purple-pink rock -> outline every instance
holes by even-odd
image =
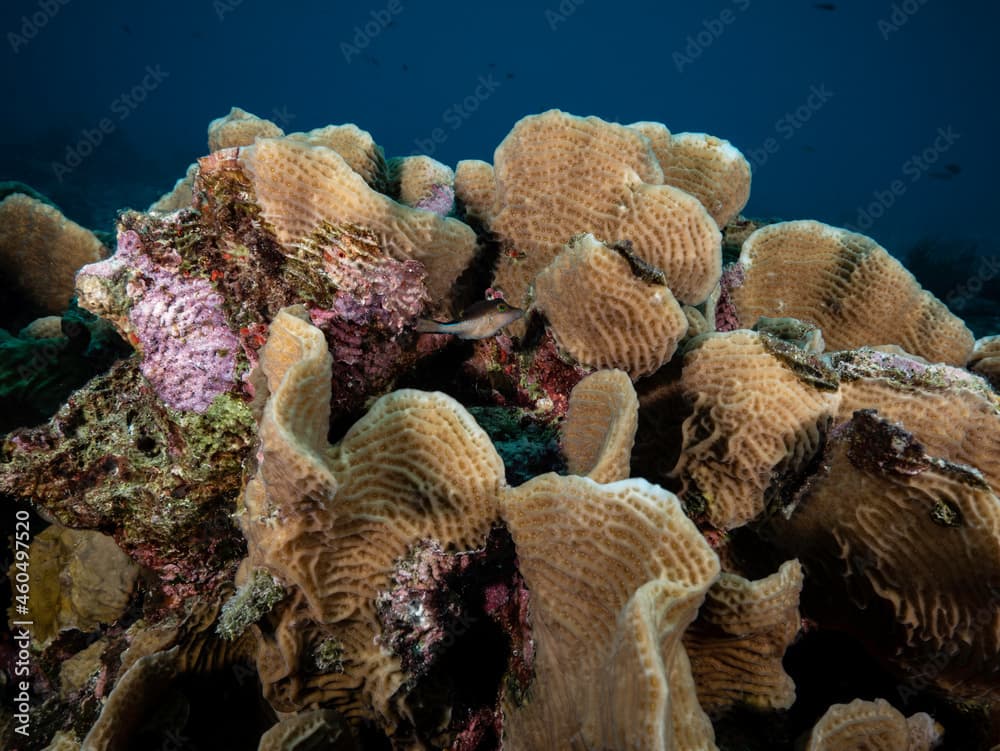
[[[142,240],[134,230],[119,233],[117,253],[109,259],[83,267],[78,276],[108,279],[124,276],[125,290],[131,302],[127,315],[129,338],[142,352],[141,370],[163,402],[174,409],[204,413],[217,396],[230,390],[234,386],[238,339],[228,327],[222,309],[223,299],[207,280],[185,276],[181,271],[182,259],[174,249],[168,249],[155,259],[144,251]]]

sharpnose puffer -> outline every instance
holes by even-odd
[[[467,308],[459,319],[451,322],[442,322],[426,319],[418,319],[415,330],[420,333],[437,333],[454,335],[462,339],[472,340],[488,338],[494,335],[503,327],[523,316],[525,311],[509,305],[501,299],[477,302]]]

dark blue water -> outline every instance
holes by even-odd
[[[0,13],[4,117],[0,125],[0,179],[20,179],[52,196],[70,216],[92,227],[105,227],[122,205],[143,207],[167,189],[206,148],[205,127],[235,104],[294,131],[351,121],[370,131],[389,156],[423,152],[451,164],[462,158],[487,158],[519,117],[553,107],[622,122],[660,120],[676,131],[703,131],[731,140],[756,167],[749,214],[814,219],[866,231],[899,256],[930,236],[946,257],[955,246],[985,257],[998,254],[992,218],[998,199],[1000,113],[996,102],[998,3],[852,0],[834,3],[746,0],[675,2],[574,0],[500,3],[394,0],[346,3],[245,0],[150,2],[59,0],[6,0]]]

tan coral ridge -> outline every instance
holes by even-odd
[[[739,703],[760,710],[789,708],[796,699],[795,685],[781,664],[786,650],[799,632],[800,620],[798,608],[804,577],[799,561],[786,561],[774,574],[755,581],[728,572],[722,573],[710,590],[695,622],[685,635],[684,640],[690,659],[701,706],[713,717]]]
[[[426,267],[428,292],[434,305],[447,301],[451,286],[472,261],[476,247],[476,236],[470,227],[452,218],[444,218],[432,212],[407,207],[372,189],[368,184],[336,150],[293,136],[281,138],[263,138],[235,153],[223,152],[216,158],[234,160],[249,177],[262,214],[284,247],[307,252],[313,239],[327,227],[364,227],[373,233],[378,244],[389,255],[398,260],[418,260]]]
[[[74,280],[77,270],[83,266],[100,260],[107,255],[107,250],[93,233],[65,217],[58,209],[24,194],[14,193],[0,201],[0,269],[27,298],[32,303],[49,313],[56,314],[65,311],[74,293]]]
[[[830,707],[817,723],[811,732],[805,751],[842,751],[846,749],[869,749],[883,751],[929,751],[936,747],[942,736],[942,729],[930,716],[922,712],[906,717],[885,700],[866,701],[857,699],[847,704],[836,704]]]
[[[651,146],[664,172],[664,182],[692,194],[703,204],[721,229],[736,218],[750,197],[751,167],[745,157],[729,142],[703,133],[672,133],[661,123],[643,121],[628,126],[649,138]]]
[[[577,361],[590,367],[623,369],[634,379],[653,373],[672,357],[680,340],[686,335],[689,327],[688,319],[665,282],[663,273],[637,259],[629,244],[609,248],[588,233],[572,239],[552,263],[535,278],[536,307],[545,313],[557,343]]]
[[[562,449],[567,461],[569,473],[588,476],[600,484],[625,479],[629,476],[629,461],[637,427],[638,401],[635,390],[627,374],[618,370],[601,370],[584,377],[572,390],[566,417],[562,427]]]
[[[740,526],[760,515],[780,490],[779,479],[802,472],[821,446],[823,436],[840,403],[836,374],[818,358],[767,334],[742,330],[711,334],[692,340],[686,353],[679,387],[691,406],[682,426],[681,455],[672,472],[684,485],[684,494],[691,504],[696,499],[703,501],[708,522],[722,530]]]
[[[739,324],[749,328],[762,316],[790,317],[819,326],[829,350],[851,349],[867,345],[895,344],[930,361],[963,366],[973,349],[973,337],[962,321],[932,294],[923,290],[912,274],[871,238],[812,220],[778,222],[756,230],[744,242],[739,262],[742,268],[742,281],[729,290]]]
[[[812,582],[825,593],[817,606],[825,623],[855,632],[878,654],[887,655],[903,675],[957,697],[987,702],[998,700],[1000,665],[1000,501],[977,469],[933,456],[907,430],[869,410],[860,410],[832,432],[819,470],[770,522],[774,542],[808,566]]]
[[[550,263],[570,237],[587,232],[608,243],[630,240],[639,256],[665,273],[667,284],[679,301],[695,304],[704,300],[717,282],[721,267],[721,236],[717,226],[697,198],[664,182],[664,173],[646,137],[633,129],[593,117],[581,118],[556,110],[520,119],[495,152],[493,171],[495,194],[488,200],[489,174],[481,165],[459,166],[456,176],[456,194],[471,205],[475,214],[486,219],[490,231],[499,238],[503,247],[494,282],[516,306],[525,307],[529,302],[529,288],[536,275]]]
[[[328,387],[328,358],[320,332],[289,311],[277,316],[261,360],[270,392],[260,426],[262,445],[257,473],[247,488],[241,522],[250,544],[248,565],[268,567],[296,591],[274,616],[271,636],[259,635],[258,667],[268,698],[286,712],[317,702],[337,705],[349,719],[374,718],[389,734],[407,724],[409,683],[398,656],[372,642],[381,630],[374,604],[416,542],[430,538],[444,549],[467,550],[481,545],[499,515],[507,522],[518,553],[519,569],[529,591],[536,674],[524,693],[506,691],[503,703],[504,747],[713,748],[711,727],[698,706],[681,636],[718,571],[718,561],[670,493],[637,479],[602,485],[589,479],[543,475],[517,488],[506,487],[501,461],[484,433],[458,403],[443,395],[405,390],[381,398],[335,447],[325,444],[326,411],[318,408]],[[320,643],[336,644],[336,664],[324,672],[304,674],[302,660]]]

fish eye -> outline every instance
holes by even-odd
[[[507,312],[508,308],[507,304],[500,302],[497,307],[497,310],[502,313]]]

